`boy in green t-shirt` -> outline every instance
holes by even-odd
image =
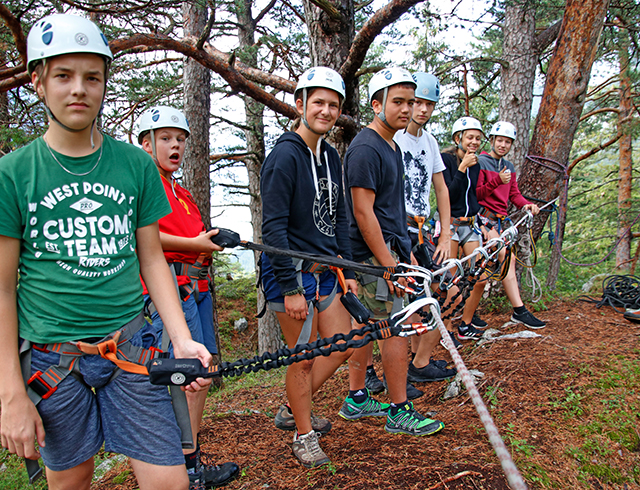
[[[0,353],[3,375],[0,379],[1,429],[2,445],[12,453],[31,459],[44,458],[49,489],[89,489],[93,472],[93,456],[105,443],[105,450],[129,456],[141,489],[186,490],[189,486],[178,430],[166,387],[150,385],[143,367],[117,358],[116,349],[143,364],[152,341],[143,320],[141,274],[163,318],[177,357],[198,358],[206,367],[212,358],[204,346],[192,341],[160,243],[157,220],[171,211],[153,162],[143,151],[99,133],[95,123],[103,102],[111,54],[105,37],[93,23],[78,16],[55,14],[36,22],[27,39],[28,68],[36,92],[45,105],[50,124],[43,137],[3,158],[0,167],[0,254],[3,258],[0,267]],[[29,387],[25,389],[18,351],[30,352],[31,362],[24,362]],[[208,381],[200,379],[187,387],[188,392],[207,389]],[[97,343],[106,348],[101,355],[86,355],[98,352]]]

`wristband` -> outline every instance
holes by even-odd
[[[299,294],[303,295],[305,294],[305,290],[302,286],[298,286],[297,288],[283,293],[283,296],[293,296]]]

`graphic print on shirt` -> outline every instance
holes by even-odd
[[[75,275],[88,278],[108,276],[116,274],[125,266],[126,260],[117,256],[125,249],[125,253],[135,252],[134,230],[131,224],[134,196],[128,196],[116,187],[98,182],[74,182],[48,190],[37,200],[28,204],[29,217],[26,229],[34,251],[34,257],[39,260],[45,253],[57,255],[56,262],[62,270]]]
[[[429,198],[431,183],[431,174],[427,169],[427,162],[426,164],[427,153],[423,149],[420,153],[414,156],[410,151],[403,152],[403,161],[405,172],[405,197],[407,212],[413,215],[422,216],[427,216],[430,212]]]
[[[318,230],[325,235],[331,237],[335,236],[336,208],[338,200],[338,186],[336,182],[331,182],[332,200],[332,214],[329,209],[328,184],[328,179],[321,177],[318,181],[319,192],[315,196],[313,207],[313,214],[314,222]]]

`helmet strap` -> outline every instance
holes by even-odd
[[[383,93],[382,108],[381,112],[377,115],[379,118],[389,129],[394,130],[394,129],[387,121],[385,113],[385,109],[388,96],[388,87],[383,88]]]
[[[150,129],[150,135],[152,150],[152,156],[157,166],[159,164],[158,161],[156,147],[155,133],[154,128]]]

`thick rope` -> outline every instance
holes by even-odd
[[[510,485],[513,490],[527,490],[527,486],[513,461],[509,452],[501,437],[495,424],[475,385],[472,374],[470,374],[452,341],[447,330],[436,309],[432,307],[431,312],[435,320],[445,346],[449,352],[454,362],[457,371],[461,374],[463,382],[478,414],[505,474]]]

